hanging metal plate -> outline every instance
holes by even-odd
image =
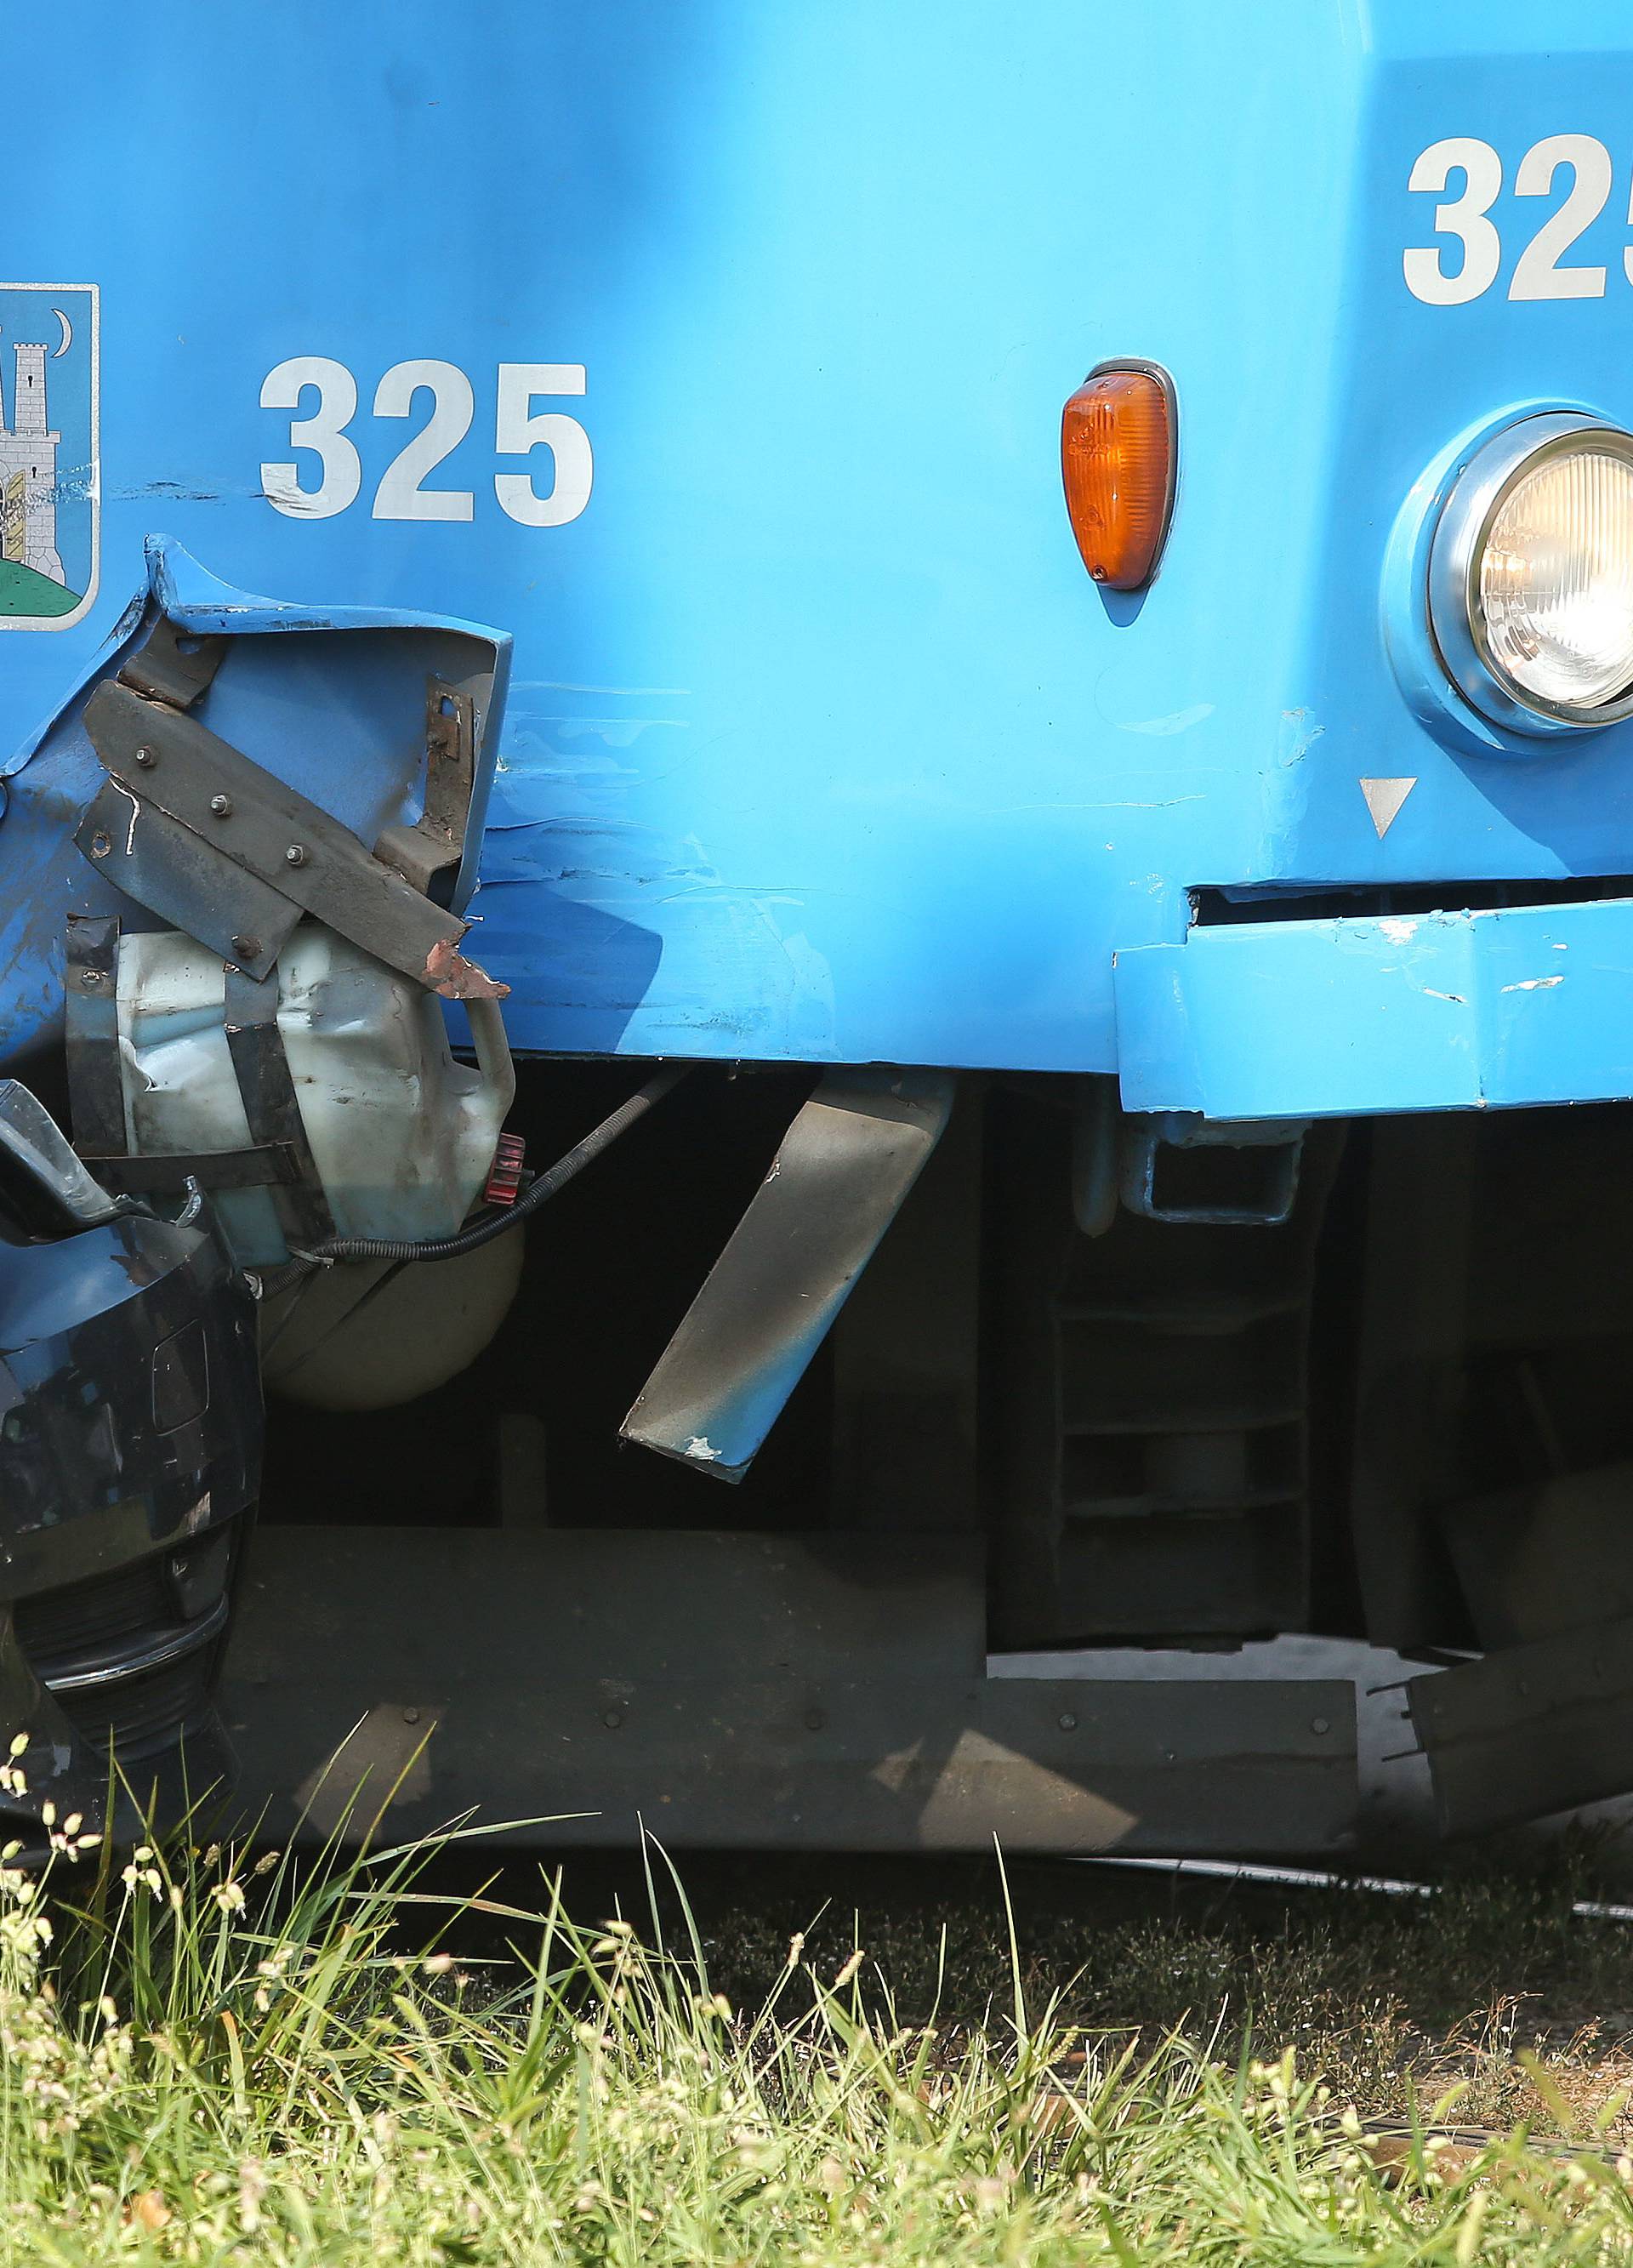
[[[729,1481],[740,1480],[937,1144],[951,1111],[957,1080],[950,1071],[857,1070],[830,1072],[796,1116],[763,1182],[623,1424],[622,1436]]]

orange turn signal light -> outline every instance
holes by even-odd
[[[1166,374],[1151,364],[1107,364],[1094,370],[1064,405],[1062,430],[1062,473],[1068,513],[1084,563],[1095,581],[1113,590],[1129,591],[1142,587],[1155,572],[1172,512],[1176,470],[1176,416],[1173,387]]]

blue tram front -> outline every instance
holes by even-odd
[[[54,1783],[233,1735],[246,1778],[325,1828],[372,1787],[411,1826],[475,1802],[683,1842],[1306,1852],[1343,1846],[1388,1777],[1357,1771],[1357,1685],[1401,1679],[1445,1830],[1472,1831],[1633,1786],[1632,1217],[1624,1168],[1633,1090],[1633,45],[1611,0],[1561,0],[1547,21],[1461,0],[1163,0],[1122,14],[966,0],[489,0],[230,14],[174,0],[140,39],[107,0],[7,33],[25,82],[57,90],[11,166],[0,330],[1,964],[0,1273],[32,1270],[0,1361],[40,1373],[0,1440],[7,1707]],[[166,1256],[114,1369],[80,1347],[108,1241]],[[267,1409],[234,1356],[254,1293]],[[88,1186],[23,1089],[70,1130]]]

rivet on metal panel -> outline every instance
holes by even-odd
[[[383,961],[447,998],[501,998],[505,990],[455,950],[467,925],[372,857],[353,832],[180,710],[156,718],[154,704],[124,684],[103,682],[85,707],[84,725],[109,777],[104,792],[129,800],[136,745],[159,752],[166,780],[142,771],[143,788],[158,798],[139,854],[127,843],[121,887],[138,882],[137,899],[185,928],[223,954],[233,930],[253,931],[274,947],[258,958],[257,976],[263,976],[302,911],[312,914]],[[90,824],[109,833],[115,848],[101,871],[114,871],[128,816],[104,806],[99,794]],[[307,852],[304,865],[293,866],[285,856],[292,843]]]
[[[235,935],[232,940],[234,952],[245,959],[253,961],[260,955],[261,940],[251,934]]]
[[[820,1708],[812,1708],[805,1712],[804,1720],[806,1730],[815,1733],[823,1729],[827,1721],[825,1713]]]
[[[403,1723],[413,1726],[419,1721],[421,1712],[416,1708],[404,1708],[401,1712]]]
[[[1322,1717],[1316,1717],[1311,1720],[1311,1730],[1313,1734],[1324,1735],[1329,1733],[1331,1728],[1329,1720]]]
[[[620,1709],[614,1708],[604,1712],[602,1721],[608,1729],[619,1729],[624,1722],[623,1713]]]
[[[1078,1720],[1076,1715],[1070,1712],[1063,1712],[1059,1716],[1058,1722],[1059,1727],[1063,1731],[1070,1732],[1077,1729]]]

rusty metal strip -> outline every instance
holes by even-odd
[[[449,998],[502,997],[505,990],[457,950],[467,925],[437,905],[370,853],[342,823],[188,716],[145,698],[117,681],[105,681],[95,691],[85,709],[85,727],[107,770],[138,808],[158,807],[202,841],[229,866],[246,872],[393,968]]]
[[[311,1162],[302,1128],[299,1150],[281,1132],[271,1133],[251,1147],[224,1152],[129,1155],[118,1038],[117,968],[121,924],[117,917],[71,915],[67,931],[66,1035],[70,1098],[77,1148],[105,1187],[117,1193],[180,1195],[190,1181],[205,1189],[230,1189],[293,1183]]]
[[[294,1168],[292,1175],[273,1192],[287,1241],[305,1245],[333,1234],[335,1225],[311,1150],[277,1021],[279,987],[276,974],[259,982],[229,962],[225,974],[225,1031],[252,1138],[258,1145],[280,1146],[288,1152]]]
[[[68,1082],[75,1147],[87,1160],[123,1155],[127,1139],[119,1051],[117,998],[117,966],[121,924],[117,917],[70,914],[66,935],[65,1028]]]
[[[268,974],[303,915],[300,907],[243,867],[233,865],[188,829],[151,804],[142,803],[110,779],[94,798],[76,831],[75,843],[111,884],[168,924],[195,939],[211,952],[261,977]]]
[[[100,1156],[87,1159],[99,1182],[113,1192],[157,1196],[181,1195],[190,1181],[207,1191],[276,1186],[296,1182],[300,1170],[287,1144],[271,1143],[229,1151],[202,1152],[162,1152],[119,1158]]]
[[[423,814],[413,826],[395,824],[385,828],[374,847],[374,857],[402,874],[416,889],[429,893],[438,875],[458,867],[462,857],[474,778],[475,703],[471,693],[433,674],[426,681],[426,775]]]
[[[120,681],[178,709],[188,709],[209,688],[225,653],[228,641],[224,635],[200,636],[185,631],[166,617],[159,617],[144,644],[129,656],[119,673]]]

